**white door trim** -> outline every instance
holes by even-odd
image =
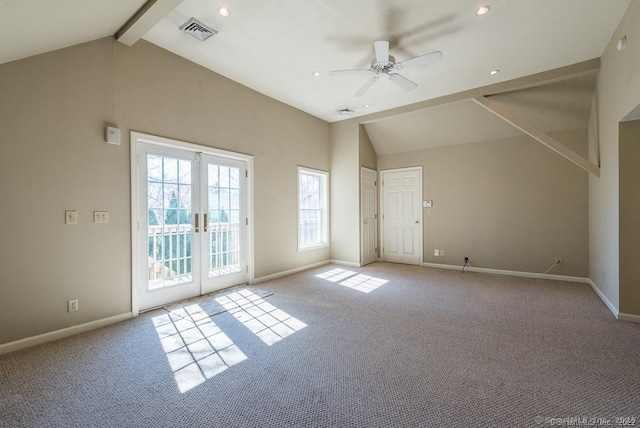
[[[385,245],[384,240],[384,208],[385,204],[384,195],[384,179],[386,173],[393,173],[402,172],[417,171],[419,175],[418,186],[422,201],[423,195],[423,170],[422,166],[411,167],[380,170],[379,177],[380,185],[378,186],[379,196],[379,209],[378,213],[380,219],[378,223],[379,225],[379,240],[381,260],[384,261],[384,252],[383,250]],[[419,265],[424,264],[423,245],[424,226],[423,211],[420,207],[419,223],[420,231],[418,239],[419,253]]]
[[[363,203],[363,191],[362,178],[365,171],[372,173],[375,177],[376,183],[378,180],[378,172],[373,169],[365,167],[361,167],[360,176],[360,253],[361,251],[360,262],[363,266],[365,262],[364,257],[365,250],[364,245],[364,214],[365,209]],[[378,248],[378,227],[379,223],[377,217],[379,209],[378,204],[378,194],[374,191],[375,205],[376,223],[374,229],[374,235],[375,247]],[[376,254],[376,261],[378,257],[378,254]]]
[[[248,217],[246,259],[248,270],[249,283],[253,282],[255,273],[254,258],[254,188],[253,184],[254,168],[254,156],[201,145],[143,133],[131,130],[130,137],[131,183],[131,260],[132,264],[131,277],[132,286],[131,303],[131,312],[134,317],[139,315],[139,298],[137,288],[139,284],[137,276],[140,261],[138,254],[139,247],[138,238],[139,199],[137,190],[139,183],[138,177],[139,171],[137,151],[139,143],[144,143],[201,153],[246,162],[246,170],[248,175],[247,184],[247,213]]]

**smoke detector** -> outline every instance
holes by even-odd
[[[354,112],[355,111],[350,108],[347,107],[337,110],[337,113],[344,116],[346,115],[350,115],[354,113]]]
[[[205,24],[196,19],[192,17],[178,29],[188,34],[201,41],[204,41],[210,37],[218,33],[218,32]]]

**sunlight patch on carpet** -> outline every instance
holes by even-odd
[[[266,344],[270,346],[275,343],[306,327],[306,324],[274,306],[252,292],[245,289],[216,298],[217,301],[231,314]]]
[[[200,306],[196,304],[176,309],[172,312],[154,317],[153,322],[157,333],[178,387],[181,393],[185,393],[225,370],[247,359],[247,357],[221,329],[217,326]]]
[[[347,279],[339,284],[365,293],[368,293],[374,290],[388,282],[389,281],[383,279],[370,276],[368,275],[360,274]]]
[[[389,281],[384,279],[362,274],[356,274],[356,272],[339,268],[335,268],[326,272],[314,276],[332,282],[337,282],[341,285],[361,292],[368,293],[387,283]]]
[[[339,268],[335,268],[326,272],[316,275],[316,277],[332,282],[338,282],[343,280],[351,276],[356,275],[356,272],[343,269]]]

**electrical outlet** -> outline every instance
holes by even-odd
[[[555,258],[555,265],[562,266],[563,266],[564,262],[563,258],[562,257],[559,257]]]
[[[74,312],[78,311],[79,308],[78,303],[78,299],[74,299],[72,300],[68,300],[68,312]]]
[[[441,249],[440,250],[440,256],[445,256],[445,250]]]
[[[109,223],[109,215],[108,211],[94,211],[94,223]]]
[[[440,256],[440,251],[439,249],[435,249],[434,252],[434,256]]]

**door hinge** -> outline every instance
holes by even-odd
[[[374,181],[374,187],[377,186],[377,181]]]
[[[377,219],[377,214],[374,214],[374,219],[378,220]]]
[[[250,272],[249,271],[248,264],[246,267],[246,273]]]
[[[248,227],[248,218],[244,219],[247,220],[245,222]]]
[[[248,178],[248,171],[245,170],[245,178]]]

